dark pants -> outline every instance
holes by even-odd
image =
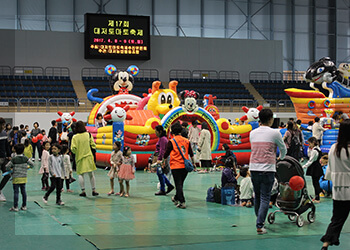
[[[33,153],[32,157],[35,158],[35,150],[37,147],[38,151],[40,160],[42,155],[41,142],[39,141],[35,143],[32,142]]]
[[[175,200],[180,201],[178,202],[184,203],[185,201],[185,199],[183,191],[183,185],[188,173],[186,169],[184,168],[182,169],[174,169],[173,168],[172,173],[174,180],[176,189]]]
[[[272,187],[274,182],[275,173],[273,172],[265,172],[251,171],[251,178],[253,185],[255,196],[254,205],[255,209],[255,213],[257,217],[256,227],[261,229],[264,225],[268,211],[269,207],[269,203],[271,194]]]
[[[48,180],[49,178],[49,174],[45,172],[45,173],[42,174],[42,179],[41,177],[42,184],[42,188],[49,188],[49,184]]]
[[[66,189],[69,190],[70,189],[70,185],[69,178],[67,179],[65,179]]]
[[[343,201],[333,200],[333,215],[331,219],[331,222],[328,227],[326,233],[321,239],[322,242],[329,242],[331,246],[332,245],[338,245],[340,244],[339,240],[340,234],[344,224],[346,221],[350,211],[350,201]]]
[[[17,208],[18,206],[19,193],[19,189],[21,190],[22,200],[22,207],[25,207],[26,205],[27,198],[25,186],[25,182],[24,184],[13,184],[14,196],[14,207]]]
[[[2,190],[7,183],[11,177],[11,174],[7,174],[9,175],[4,176],[1,181],[0,184],[0,191]],[[8,172],[6,170],[6,165],[8,162],[9,161],[5,159],[7,158],[0,158],[0,165],[2,173]]]
[[[60,202],[61,200],[61,190],[63,186],[63,179],[62,179],[59,177],[52,177],[50,178],[51,182],[51,185],[49,189],[44,196],[45,199],[47,200],[50,194],[56,189],[56,203]]]
[[[322,190],[320,186],[319,179],[320,181],[320,175],[319,177],[313,176],[312,177],[312,181],[315,193],[315,200],[320,200],[320,196],[319,195],[322,191]]]

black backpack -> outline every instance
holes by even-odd
[[[292,133],[291,143],[289,147],[288,152],[287,154],[297,159],[299,159],[301,152],[301,141],[298,134]]]
[[[216,203],[220,203],[221,205],[221,187],[217,187],[215,184],[214,189],[214,200]]]

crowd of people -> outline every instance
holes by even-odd
[[[322,134],[326,129],[321,126],[319,118],[315,118],[314,123],[305,128],[301,127],[301,121],[289,120],[283,138],[279,131],[271,128],[274,120],[273,113],[270,109],[262,109],[259,114],[260,126],[250,133],[251,155],[249,166],[238,166],[236,157],[227,144],[222,145],[222,149],[226,154],[216,159],[221,161],[224,167],[222,171],[221,181],[222,187],[239,187],[240,201],[242,206],[255,208],[257,234],[263,234],[268,233],[264,226],[268,210],[276,199],[276,159],[283,159],[287,154],[302,163],[307,175],[311,176],[315,195],[313,202],[320,203],[320,197],[332,194],[334,207],[332,221],[326,233],[322,238],[324,250],[331,244],[339,245],[339,235],[349,213],[350,203],[350,169],[348,148],[350,141],[350,120],[346,119],[340,123],[338,141],[332,147],[328,155],[321,152],[320,145]],[[39,172],[42,176],[42,188],[45,192],[42,202],[47,203],[51,193],[56,189],[56,205],[64,205],[61,196],[65,180],[67,192],[73,192],[70,188],[70,183],[74,180],[72,173],[76,170],[81,190],[80,196],[86,197],[85,178],[89,179],[92,191],[92,196],[97,196],[94,172],[96,168],[94,156],[96,145],[91,135],[86,130],[84,122],[78,121],[69,128],[64,128],[59,136],[56,121],[52,121],[48,136],[39,128],[39,124],[35,122],[31,131],[28,126],[23,125],[11,127],[4,119],[0,117],[0,165],[3,173],[10,173],[4,175],[0,184],[0,201],[6,201],[2,191],[11,176],[13,177],[14,204],[10,211],[18,211],[19,189],[22,195],[22,203],[21,210],[26,210],[26,194],[25,185],[27,181],[27,170],[34,166],[36,151],[41,162]],[[166,195],[175,189],[176,193],[171,199],[175,206],[182,209],[186,208],[186,201],[183,187],[188,173],[184,165],[184,159],[190,159],[195,163],[194,157],[196,153],[201,166],[207,173],[212,166],[211,149],[211,136],[206,122],[200,124],[195,120],[188,130],[188,123],[175,122],[170,129],[171,137],[167,137],[165,129],[160,125],[154,129],[158,139],[155,152],[151,158],[149,168],[155,168],[160,185],[159,190],[155,195]],[[130,181],[135,178],[135,161],[130,148],[126,146],[122,148],[120,142],[114,142],[110,163],[111,167],[108,173],[111,188],[107,195],[130,196]],[[305,142],[302,130],[307,129],[311,131],[313,136],[306,140],[309,146],[307,160],[303,157],[303,146]],[[120,192],[115,192],[114,185],[114,179],[118,179]],[[105,126],[103,118],[99,117],[95,126]],[[279,157],[275,156],[279,147]],[[174,185],[170,182],[173,176]]]

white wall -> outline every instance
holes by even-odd
[[[150,69],[159,69],[161,81],[168,81],[169,70],[174,69],[205,70],[231,70],[240,71],[242,82],[248,82],[248,75],[250,71],[273,71],[282,72],[283,66],[282,45],[282,41],[255,40],[210,38],[169,37],[163,36],[151,36],[151,60],[147,61],[108,60],[102,59],[84,59],[84,34],[71,32],[30,31],[22,30],[0,30],[0,65],[19,66],[66,67],[70,68],[71,80],[77,80],[81,79],[81,69],[85,67],[98,67],[102,68],[111,63],[117,66],[117,68],[125,68],[132,64],[136,64],[139,68]]]

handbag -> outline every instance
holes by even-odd
[[[73,175],[69,175],[69,179],[68,180],[69,184],[70,184],[76,181],[76,179],[71,176]]]
[[[185,158],[175,139],[173,139],[175,143],[176,144],[179,151],[184,161],[185,167],[185,168],[188,172],[192,172],[194,169],[194,167],[191,161]]]

